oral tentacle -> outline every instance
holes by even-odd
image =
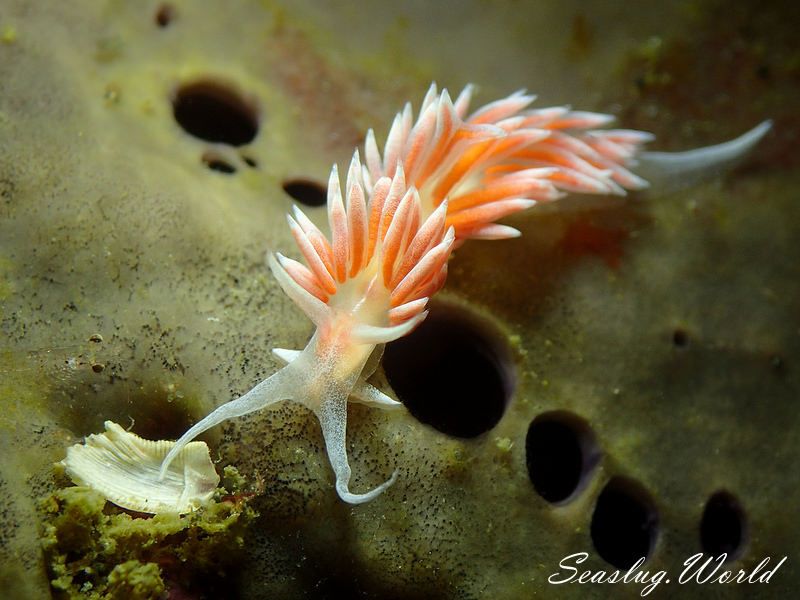
[[[291,365],[288,365],[260,383],[244,395],[220,406],[192,427],[179,438],[174,446],[163,460],[159,473],[159,480],[163,479],[171,462],[188,443],[205,431],[227,420],[242,416],[267,407],[283,400],[292,399],[296,377],[291,371]]]

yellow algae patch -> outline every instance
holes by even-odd
[[[248,496],[237,487],[242,481],[229,466],[225,471],[225,482],[229,489],[218,488],[214,499],[201,510],[183,516],[162,514],[147,519],[108,505],[101,493],[86,487],[70,487],[56,491],[39,505],[43,520],[42,546],[50,583],[59,598],[98,600],[102,598],[158,598],[166,591],[171,594],[182,593],[192,597],[202,592],[210,597],[227,597],[226,571],[235,567],[242,554],[244,530],[258,514],[246,504]]]

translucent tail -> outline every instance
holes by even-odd
[[[679,152],[642,152],[639,157],[639,166],[636,170],[641,176],[650,181],[652,185],[660,191],[676,191],[711,178],[733,167],[751,151],[771,129],[772,121],[766,120],[739,137],[720,144]]]

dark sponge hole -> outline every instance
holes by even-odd
[[[684,348],[688,346],[689,342],[689,336],[688,332],[682,329],[676,329],[673,333],[673,342],[674,346],[680,348]]]
[[[476,437],[492,429],[501,419],[513,389],[513,380],[508,353],[500,339],[465,310],[439,304],[433,306],[427,319],[411,334],[388,344],[383,357],[383,365],[389,382],[399,398],[417,419],[448,435],[463,438]]]
[[[327,201],[327,191],[326,187],[317,182],[307,179],[288,179],[283,182],[283,188],[285,192],[295,200],[304,205],[309,206],[316,207],[325,205]]]
[[[161,383],[140,381],[133,385],[125,383],[97,383],[93,391],[82,396],[80,401],[73,401],[76,397],[76,389],[69,387],[53,390],[51,398],[55,400],[51,406],[58,407],[58,420],[79,436],[102,432],[104,419],[115,421],[138,436],[152,440],[176,440],[208,412],[191,393],[177,401]],[[213,431],[211,437],[204,435],[201,439],[214,439]],[[92,378],[99,379],[96,374],[92,373]]]
[[[209,169],[228,174],[232,174],[236,172],[236,168],[225,160],[211,153],[207,153],[202,156],[202,161]]]
[[[700,542],[704,553],[717,557],[723,554],[727,555],[726,560],[734,560],[740,556],[742,549],[746,531],[746,524],[744,512],[740,504],[734,496],[726,491],[718,491],[711,496],[706,504],[700,526]]]
[[[655,544],[658,525],[657,511],[652,500],[647,492],[638,482],[622,477],[615,477],[609,481],[597,499],[591,523],[591,536],[596,550],[604,560],[619,569],[628,569],[643,557],[648,558]]]
[[[244,99],[235,91],[229,87],[215,81],[203,80],[181,86],[176,93],[173,102],[173,114],[180,126],[190,135],[209,142],[222,143],[238,146],[250,143],[258,133],[258,116],[255,107]]]
[[[566,411],[555,411],[540,415],[534,419],[529,427],[526,439],[526,460],[529,477],[537,493],[549,502],[557,504],[564,503],[575,497],[578,492],[584,488],[594,467],[598,464],[601,454],[594,435],[587,422],[579,417]]]
[[[171,24],[175,17],[175,9],[173,5],[166,3],[159,6],[155,14],[155,21],[159,28],[165,28]]]
[[[131,429],[133,433],[146,439],[155,440],[176,440],[202,417],[202,413],[193,415],[185,404],[181,402],[167,401],[154,406],[144,406],[139,410],[131,411],[131,417],[133,421]],[[199,439],[211,439],[204,436]]]

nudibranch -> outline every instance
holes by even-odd
[[[367,382],[385,344],[411,332],[426,316],[427,301],[444,285],[450,253],[467,239],[511,239],[521,232],[496,221],[540,202],[551,202],[570,192],[620,195],[647,187],[647,181],[631,171],[639,157],[651,170],[681,173],[702,166],[727,165],[744,155],[770,128],[768,121],[738,139],[716,146],[680,153],[647,153],[640,150],[653,136],[640,130],[608,129],[612,116],[560,107],[530,109],[535,97],[519,91],[468,114],[473,87],[468,85],[454,101],[433,84],[424,98],[416,121],[409,103],[396,115],[381,154],[372,129],[365,137],[364,165],[355,151],[343,188],[335,165],[328,183],[327,211],[330,239],[296,206],[287,221],[305,264],[277,253],[268,255],[268,262],[281,288],[317,327],[304,351],[273,349],[288,364],[241,397],[222,405],[188,430],[169,450],[159,470],[162,480],[170,471],[170,465],[196,436],[221,422],[290,400],[307,406],[318,418],[336,480],[336,491],[344,501],[356,504],[375,498],[395,482],[396,474],[367,493],[352,493],[349,488],[351,474],[345,443],[348,400],[391,411],[403,406]]]
[[[377,347],[410,333],[425,317],[428,300],[444,285],[448,258],[456,245],[469,238],[498,239],[519,236],[518,231],[495,221],[544,201],[553,201],[568,191],[601,194],[620,194],[647,184],[626,168],[641,144],[652,137],[647,133],[625,130],[599,130],[612,119],[605,115],[558,108],[527,110],[534,97],[518,92],[467,115],[472,88],[468,87],[453,101],[433,85],[425,97],[416,123],[409,104],[394,120],[381,157],[371,129],[366,136],[364,165],[355,151],[343,190],[335,165],[329,178],[327,207],[331,238],[327,238],[297,206],[287,221],[305,264],[279,254],[269,254],[269,264],[282,289],[318,327],[304,351],[275,350],[289,364],[242,396],[219,407],[183,434],[166,458],[163,470],[186,443],[207,429],[227,420],[288,400],[306,405],[319,419],[340,498],[353,504],[372,500],[394,482],[396,475],[367,493],[356,494],[349,490],[350,471],[345,444],[347,401],[352,400],[388,410],[402,406],[366,382],[365,365]]]

